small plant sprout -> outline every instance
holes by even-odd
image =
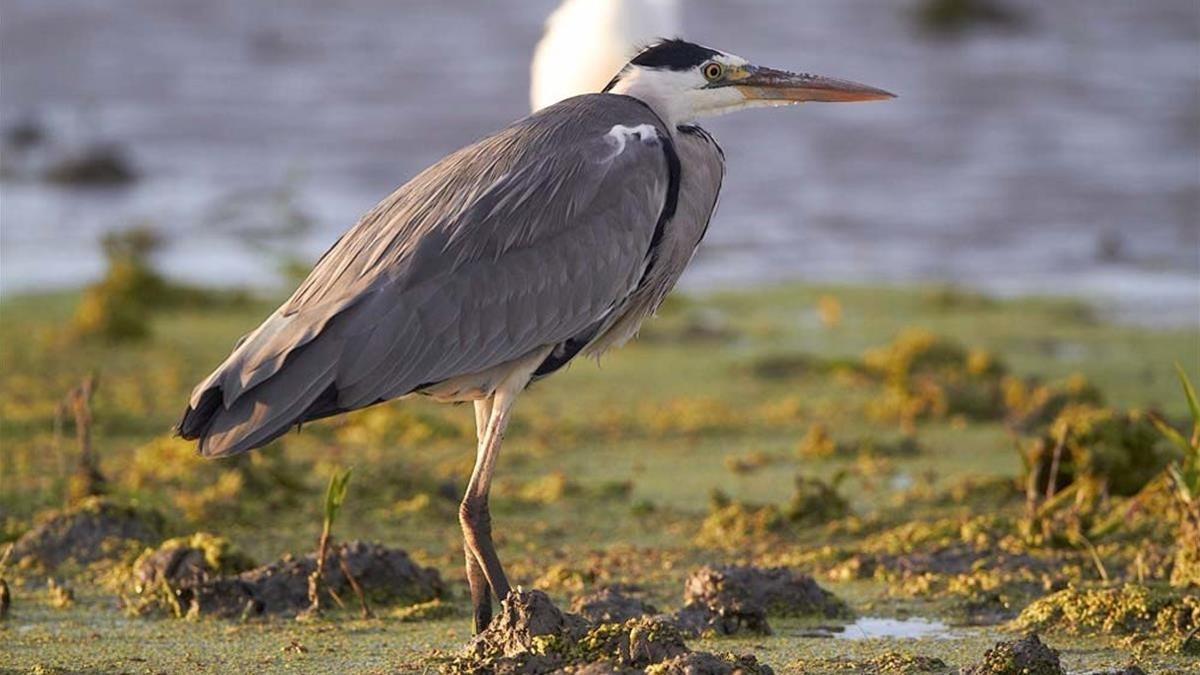
[[[1158,417],[1154,419],[1155,426],[1184,453],[1181,462],[1174,462],[1167,468],[1175,486],[1176,494],[1189,509],[1196,509],[1200,504],[1200,404],[1195,390],[1186,373],[1177,362],[1176,369],[1189,409],[1193,422],[1192,432],[1189,439]]]
[[[1151,419],[1160,432],[1182,451],[1182,459],[1173,462],[1166,468],[1173,488],[1173,493],[1182,510],[1182,519],[1171,579],[1172,584],[1178,586],[1200,585],[1200,406],[1195,389],[1183,368],[1176,362],[1176,370],[1186,399],[1193,424],[1190,437],[1186,437],[1163,420],[1156,417]]]
[[[332,538],[332,528],[346,497],[348,489],[348,483],[352,470],[348,469],[344,471],[335,470],[330,478],[325,497],[323,515],[323,524],[318,547],[317,566],[309,578],[308,588],[310,605],[307,613],[320,614],[320,587],[324,571],[325,564]]]

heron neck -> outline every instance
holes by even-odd
[[[679,125],[695,120],[695,112],[688,103],[689,99],[676,77],[671,77],[653,70],[636,69],[628,69],[610,89],[609,93],[626,95],[638,99],[652,109],[672,131]]]

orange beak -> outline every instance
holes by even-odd
[[[883,100],[895,98],[894,94],[881,89],[854,82],[748,65],[741,73],[730,78],[730,85],[736,87],[747,100],[793,102],[854,102]]]

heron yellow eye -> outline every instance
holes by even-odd
[[[703,67],[704,77],[711,82],[715,81],[721,78],[724,72],[724,68],[721,64],[714,62],[710,62]]]

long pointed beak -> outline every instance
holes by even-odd
[[[764,67],[748,66],[740,77],[731,82],[747,100],[790,102],[854,102],[883,100],[895,98],[894,93],[859,83],[807,74],[799,74]]]

